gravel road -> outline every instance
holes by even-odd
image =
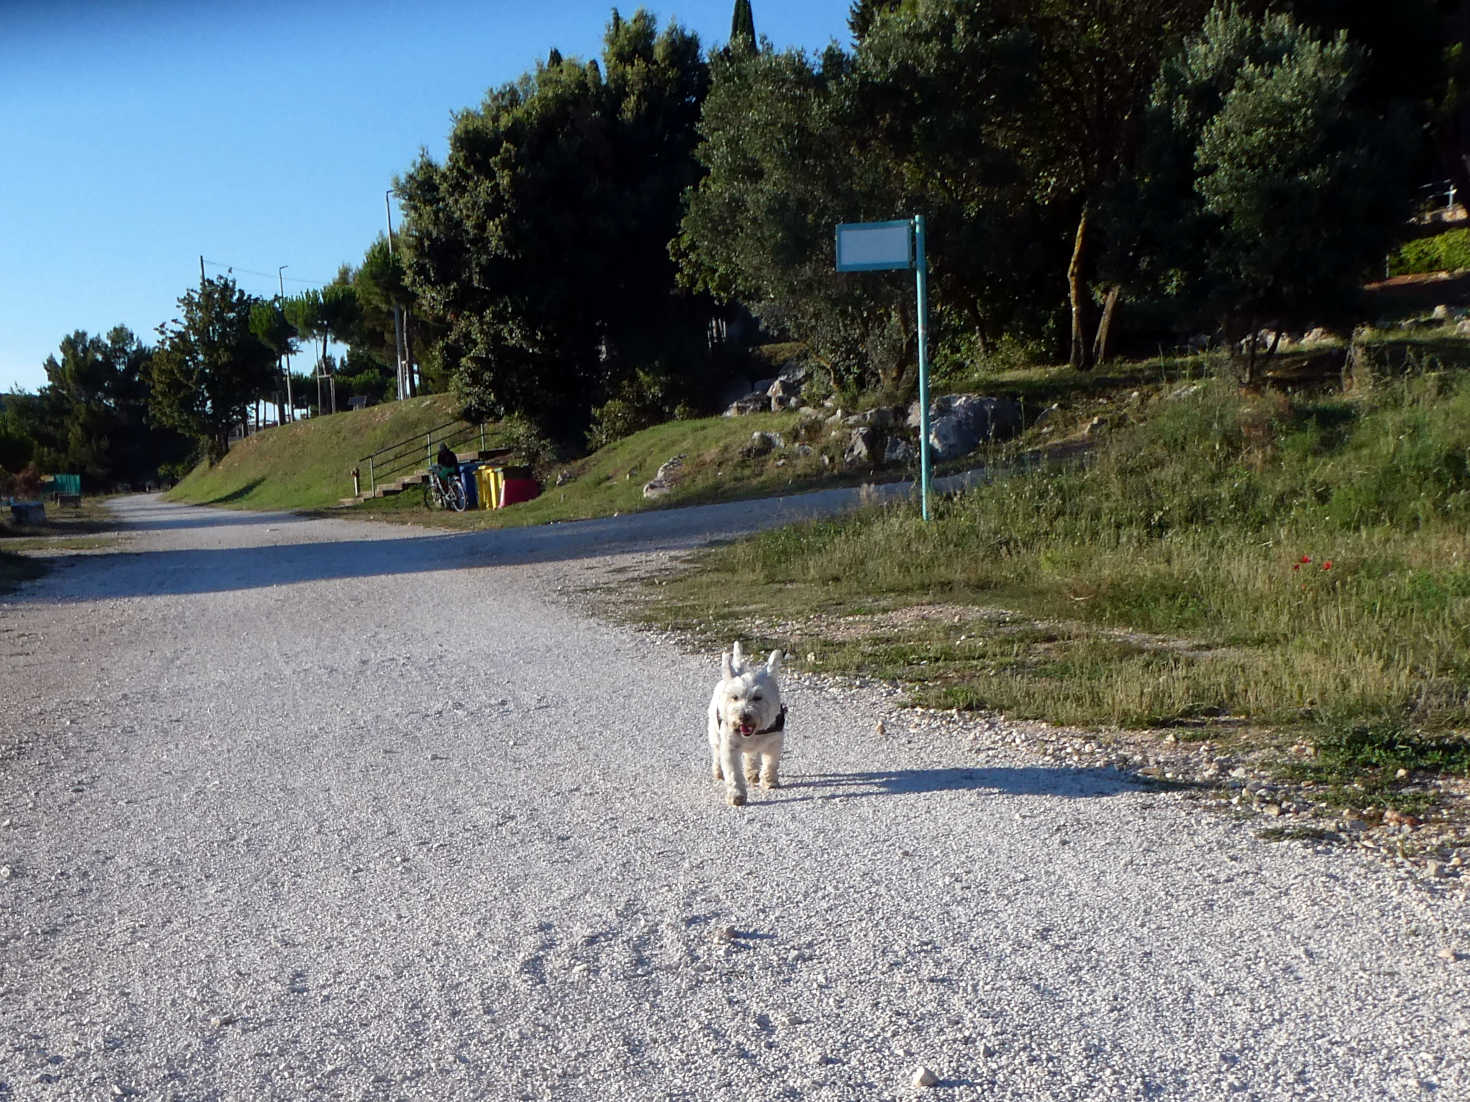
[[[626,564],[779,519],[769,504],[739,504],[516,531],[454,535],[366,523],[181,507],[143,496],[118,502],[122,550],[78,555],[0,605],[0,1099],[949,1099],[1470,1099],[1470,927],[1464,893],[1427,891],[1358,853],[1260,841],[1248,825],[1104,770],[1059,768],[1030,755],[1000,719],[961,726],[899,711],[882,692],[790,678],[786,787],[732,810],[709,777],[702,716],[720,659],[590,619],[567,593]],[[789,500],[786,515],[838,499]]]

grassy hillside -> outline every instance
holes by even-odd
[[[638,510],[788,492],[872,476],[863,472],[840,474],[840,446],[817,439],[808,455],[789,446],[759,457],[741,454],[757,431],[778,434],[787,445],[794,445],[798,415],[785,413],[728,418],[716,417],[665,423],[614,443],[585,458],[565,464],[551,464],[543,471],[547,489],[539,499],[502,510],[471,510],[461,514],[427,511],[417,489],[349,507],[346,514],[459,528],[497,527],[601,516]],[[272,428],[240,443],[216,467],[199,466],[168,495],[175,500],[244,508],[314,509],[334,506],[351,492],[350,470],[364,455],[453,418],[454,406],[448,396],[434,396],[373,407]],[[645,500],[642,489],[669,460],[680,460],[669,476],[671,491],[661,499]],[[497,426],[489,426],[486,443],[493,448],[512,443]]]
[[[268,429],[236,444],[214,468],[201,464],[169,494],[173,500],[259,509],[306,509],[330,506],[352,493],[351,471],[362,456],[457,418],[458,410],[448,395],[433,395],[294,422]]]
[[[1393,816],[1458,816],[1443,846],[1470,846],[1470,815],[1462,792],[1470,767],[1470,383],[1464,341],[1382,343],[1341,391],[1335,383],[1242,391],[1226,374],[1153,382],[1135,365],[1132,390],[1106,400],[1095,379],[1065,410],[1063,424],[1097,417],[1086,461],[1031,469],[941,502],[927,525],[911,507],[891,505],[771,532],[705,553],[693,569],[646,590],[641,619],[692,634],[714,649],[740,637],[755,650],[782,647],[800,670],[884,677],[908,686],[913,704],[983,710],[1083,727],[1152,732],[1145,760],[1166,741],[1206,764],[1242,752],[1274,756],[1273,783],[1293,783],[1332,813],[1397,823]],[[1042,394],[1065,380],[1035,370],[1016,380]]]

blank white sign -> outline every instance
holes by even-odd
[[[841,271],[874,270],[901,268],[910,268],[912,264],[912,223],[906,220],[885,222],[842,224],[837,227],[836,244],[836,270]]]

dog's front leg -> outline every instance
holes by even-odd
[[[731,735],[727,731],[723,736],[721,744],[721,766],[723,770],[727,803],[731,806],[740,806],[746,804],[746,780],[743,771],[739,746],[735,744]]]
[[[778,772],[780,760],[783,748],[783,740],[779,737],[774,739],[769,747],[761,756],[761,762],[760,781],[763,788],[770,789],[780,788],[780,784]]]

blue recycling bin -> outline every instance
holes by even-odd
[[[458,477],[464,491],[467,509],[473,509],[478,508],[476,470],[479,464],[474,462],[460,463],[458,470]]]

